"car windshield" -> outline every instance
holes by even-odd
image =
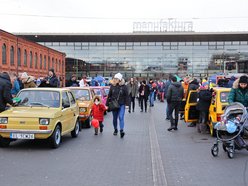
[[[100,96],[101,96],[101,90],[99,89],[94,89],[94,91],[95,95]]]
[[[108,88],[104,88],[104,90],[107,96],[109,93],[109,89]]]
[[[228,101],[229,92],[221,92],[220,97],[220,101],[223,103],[227,103]]]
[[[81,99],[89,101],[90,99],[90,95],[89,90],[77,89],[73,89],[75,90],[71,90],[74,94],[76,98],[77,99]]]
[[[60,107],[60,93],[56,91],[37,90],[22,90],[18,95],[18,96],[21,100],[21,104],[20,102],[19,106],[28,106],[45,107],[53,107],[57,108]]]

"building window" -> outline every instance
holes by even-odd
[[[48,56],[48,69],[50,69],[50,56]]]
[[[60,74],[61,62],[61,61],[59,59],[58,66],[58,70]]]
[[[25,48],[24,53],[24,66],[27,67],[27,52]]]
[[[10,51],[10,64],[13,65],[14,65],[14,48],[15,47],[11,46]]]
[[[17,60],[18,66],[21,66],[21,50],[22,49],[18,48]]]
[[[54,70],[54,58],[52,58],[52,67]]]
[[[39,68],[38,67],[38,56],[36,52],[35,54],[35,69]]]
[[[44,56],[44,70],[46,70],[46,56]]]
[[[2,47],[2,64],[6,64],[7,63],[6,58],[6,44],[3,44]]]
[[[40,71],[42,68],[42,54],[40,54]]]
[[[32,51],[30,51],[30,68],[34,67],[33,66],[33,58]]]
[[[58,60],[56,58],[55,62],[56,60],[55,65],[56,70],[55,70],[57,73],[58,69]]]

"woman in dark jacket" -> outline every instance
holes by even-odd
[[[4,72],[0,74],[0,113],[4,111],[6,107],[7,104],[13,104],[12,98],[11,91],[12,86],[10,78],[7,72]]]
[[[144,81],[146,80],[142,81],[142,83],[139,89],[139,93],[141,104],[141,112],[143,112],[143,102],[145,107],[145,112],[147,112],[147,103],[150,92],[149,86],[147,84],[146,86],[146,81]]]
[[[113,135],[117,135],[118,131],[117,124],[117,120],[119,117],[120,124],[119,122],[120,128],[120,137],[123,138],[125,134],[124,129],[124,124],[125,106],[129,106],[129,98],[127,86],[126,87],[124,79],[122,79],[122,75],[119,73],[117,73],[114,77],[113,82],[110,88],[107,101],[106,104],[107,107],[109,107],[111,103],[111,100],[118,100],[118,103],[120,107],[116,110],[111,110],[113,115],[113,123],[114,131]]]
[[[208,82],[204,82],[200,88],[199,93],[198,91],[198,96],[199,100],[197,104],[196,109],[199,110],[199,123],[197,125],[197,129],[199,133],[205,133],[207,128],[208,115],[212,97],[212,93],[209,89],[209,84]]]

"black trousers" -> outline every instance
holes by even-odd
[[[134,112],[135,106],[135,97],[130,96],[129,98],[130,100],[129,107],[129,111],[131,111],[131,106]]]
[[[171,126],[172,127],[177,127],[178,123],[178,118],[180,106],[180,101],[175,101],[177,102],[172,102],[168,105],[169,107],[169,115]],[[174,111],[175,116],[173,119],[173,112]]]
[[[144,107],[143,106],[143,103],[145,107],[145,111],[147,111],[147,104],[148,98],[147,98],[143,96],[140,97],[141,101],[140,99],[141,103],[141,108],[142,112]]]

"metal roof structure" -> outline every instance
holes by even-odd
[[[190,41],[194,42],[215,41],[248,41],[248,32],[161,32],[144,32],[140,33],[16,33],[14,34],[26,39],[37,42],[190,42]]]

